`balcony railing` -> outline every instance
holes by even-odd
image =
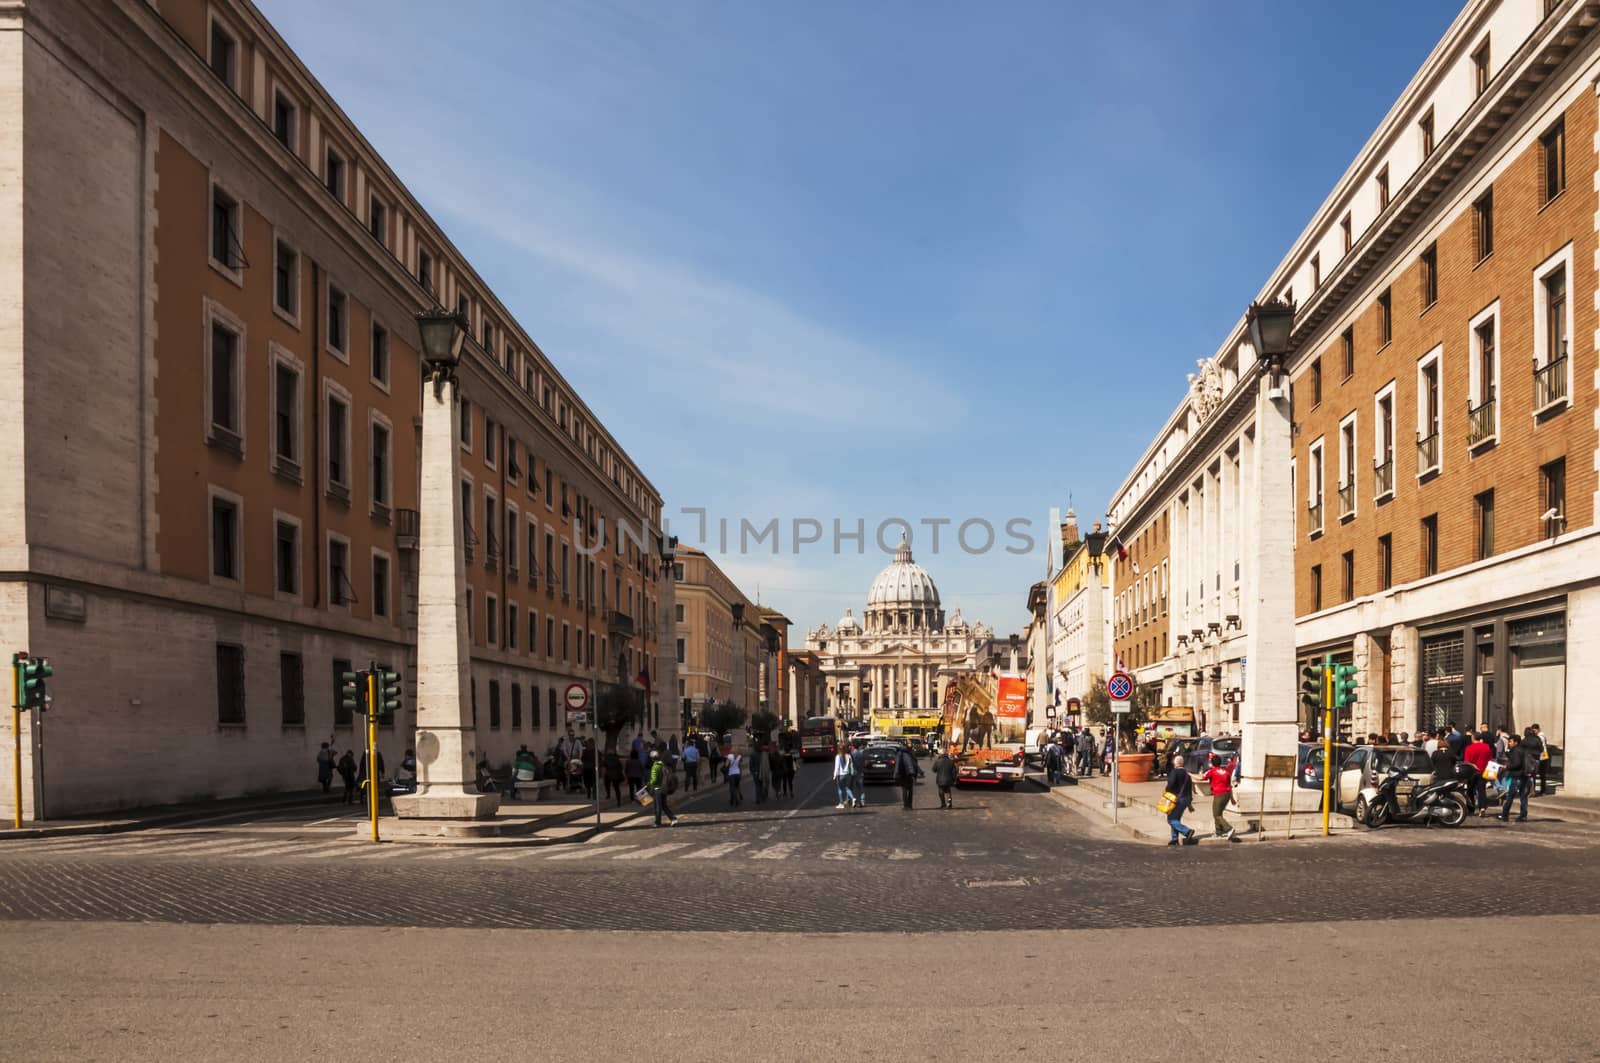
[[[1341,519],[1351,516],[1355,511],[1355,484],[1353,479],[1349,484],[1342,486],[1338,489],[1338,494]]]
[[[413,550],[418,548],[420,524],[418,510],[401,508],[394,511],[397,548],[404,550]]]
[[[1542,366],[1535,364],[1534,371],[1534,397],[1535,412],[1540,413],[1566,401],[1568,395],[1567,382],[1568,356],[1564,353]]]
[[[1382,499],[1394,493],[1393,480],[1394,464],[1392,458],[1385,462],[1374,462],[1375,499]]]
[[[1496,435],[1496,400],[1492,394],[1478,406],[1469,406],[1468,444],[1471,449],[1493,440]]]
[[[1310,502],[1308,506],[1308,534],[1317,535],[1323,531],[1323,505],[1319,502]]]
[[[1439,451],[1439,434],[1435,432],[1425,437],[1421,436],[1417,437],[1417,453],[1418,475],[1421,476],[1438,470],[1440,464]]]

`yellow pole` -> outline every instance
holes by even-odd
[[[14,658],[13,667],[13,728],[14,746],[13,769],[14,795],[14,827],[20,830],[22,826],[22,785],[20,732],[21,666]]]
[[[1327,685],[1327,674],[1325,670],[1324,675],[1324,735],[1323,746],[1324,758],[1323,767],[1322,834],[1327,837],[1330,832],[1330,805],[1331,779],[1333,768],[1331,761],[1331,732],[1332,720],[1331,701],[1328,696]]]
[[[378,768],[376,750],[376,739],[377,695],[375,674],[369,672],[367,679],[368,684],[367,745],[367,782],[370,817],[373,843],[379,843],[378,802]]]

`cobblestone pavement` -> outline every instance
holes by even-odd
[[[356,816],[328,816],[327,809],[126,835],[17,840],[0,845],[0,920],[99,920],[201,923],[771,931],[1120,928],[1357,919],[1430,913],[1592,914],[1600,912],[1598,827],[1537,820],[1512,826],[1477,822],[1457,831],[1396,828],[1332,839],[1205,844],[1177,850],[1131,842],[1037,793],[958,792],[955,810],[937,810],[931,785],[917,787],[918,808],[906,813],[892,787],[872,787],[867,810],[838,811],[823,765],[803,770],[795,799],[754,805],[747,786],[744,806],[732,810],[719,795],[685,815],[679,828],[628,827],[585,844],[526,848],[436,847],[363,843],[355,837]]]

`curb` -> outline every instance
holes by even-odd
[[[29,827],[0,829],[0,841],[11,839],[129,833],[150,829],[174,826],[236,813],[243,815],[330,803],[330,796],[319,792],[315,796],[281,800],[231,809],[197,808],[186,811],[124,820],[102,820],[79,823],[65,821],[60,824],[46,824]]]

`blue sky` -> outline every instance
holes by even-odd
[[[804,3],[578,0],[437,3],[418,0],[258,0],[260,7],[662,492],[675,534],[697,543],[696,507],[730,523],[730,553],[719,560],[744,589],[806,626],[861,608],[870,579],[886,562],[873,533],[885,518],[904,518],[946,604],[1003,632],[1022,628],[1027,585],[1042,576],[1047,511],[1072,501],[1083,523],[1096,516],[1185,390],[1185,373],[1215,348],[1460,8],[1439,0],[1343,0],[1339,3]],[[996,549],[971,555],[953,544],[955,526],[972,518],[996,528]],[[776,519],[782,536],[739,553],[737,522]],[[1038,545],[1024,556],[1005,551],[1007,520],[1030,519]],[[865,551],[833,552],[833,520],[867,527]],[[819,520],[824,541],[792,551],[794,520]],[[923,519],[949,518],[935,556]]]

